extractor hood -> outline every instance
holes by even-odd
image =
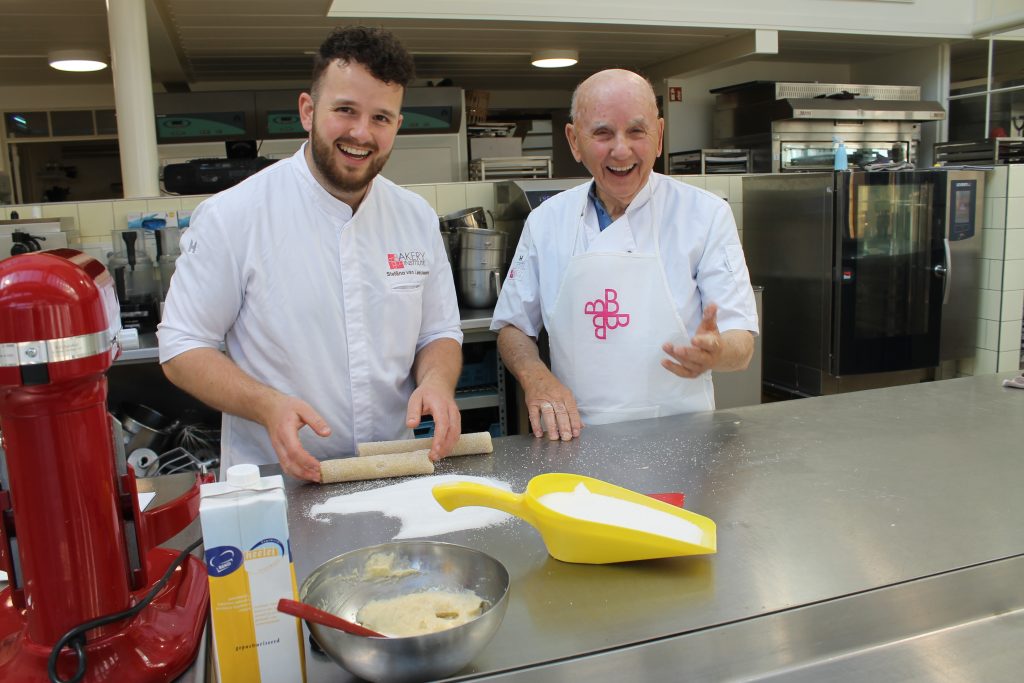
[[[841,120],[860,121],[876,120],[895,121],[933,121],[945,119],[945,109],[936,101],[904,101],[861,99],[834,99],[822,98],[810,99],[789,99],[777,100],[773,119]]]
[[[710,90],[716,95],[716,110],[738,108],[761,111],[761,115],[775,121],[792,119],[850,121],[935,121],[945,119],[945,109],[937,102],[920,100],[920,87],[915,86],[782,82],[755,81]]]

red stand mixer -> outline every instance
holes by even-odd
[[[113,280],[101,263],[78,251],[61,249],[12,257],[0,262],[0,438],[6,469],[0,489],[0,568],[8,573],[9,585],[0,594],[0,681],[170,681],[182,673],[194,662],[203,634],[209,599],[206,571],[201,561],[187,553],[180,566],[173,566],[179,553],[154,547],[185,528],[198,514],[198,479],[184,495],[151,511],[140,512],[134,472],[126,466],[119,431],[107,411],[107,372],[119,350],[114,338],[121,325]],[[63,638],[70,630],[95,621],[84,633]],[[142,605],[149,592],[156,593],[148,604]],[[52,653],[61,640],[62,650]]]

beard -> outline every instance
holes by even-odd
[[[327,189],[343,194],[359,193],[364,190],[380,172],[390,156],[390,152],[384,155],[377,156],[363,169],[356,171],[345,169],[339,161],[335,162],[335,155],[340,153],[335,146],[339,144],[365,149],[366,145],[340,138],[329,142],[318,137],[315,119],[311,131],[311,148],[313,161],[324,180],[331,185]],[[376,153],[378,149],[375,145],[370,148],[372,153]]]

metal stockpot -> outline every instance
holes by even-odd
[[[439,219],[439,227],[441,234],[446,255],[454,272],[458,266],[456,259],[458,256],[458,235],[457,231],[446,227],[441,219]]]
[[[495,269],[504,267],[505,253],[503,249],[478,249],[462,248],[459,253],[459,259],[460,269],[470,270],[473,269]]]
[[[504,233],[492,229],[461,227],[459,230],[459,244],[461,249],[484,249],[489,250],[493,249],[502,250],[504,249],[506,237]]]
[[[503,272],[501,268],[485,269],[463,269],[459,270],[458,283],[463,305],[478,309],[491,307],[495,304],[500,293]]]

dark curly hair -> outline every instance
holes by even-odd
[[[397,84],[405,88],[415,75],[414,64],[411,56],[392,33],[383,29],[363,26],[350,26],[348,27],[336,27],[323,42],[314,58],[311,87],[311,94],[315,97],[322,77],[327,68],[336,60],[348,63],[357,63],[365,67],[375,78],[386,83]]]

